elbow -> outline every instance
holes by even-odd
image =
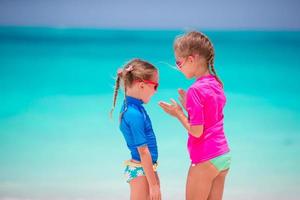
[[[202,126],[197,126],[191,127],[190,132],[194,137],[199,138],[202,136],[203,132],[203,126],[201,125]]]
[[[140,147],[139,146],[138,151],[141,157],[143,157],[149,154],[149,150],[147,146],[142,146],[144,147]]]
[[[199,138],[201,137],[203,132],[196,132],[192,134],[194,137]]]

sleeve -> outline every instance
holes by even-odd
[[[190,88],[187,93],[187,97],[186,108],[188,113],[188,117],[190,125],[203,125],[204,123],[203,107],[203,103],[200,97],[200,95],[195,88]]]
[[[130,110],[127,114],[127,120],[132,134],[133,140],[134,145],[137,147],[143,146],[147,144],[147,142],[145,132],[145,124],[144,117],[143,113],[142,113],[137,110]]]

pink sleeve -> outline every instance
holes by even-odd
[[[186,109],[187,109],[189,121],[190,125],[202,125],[204,124],[203,107],[203,103],[201,100],[200,95],[195,88],[190,88],[187,93]]]

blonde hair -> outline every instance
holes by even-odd
[[[206,61],[210,71],[216,78],[219,83],[223,86],[223,84],[221,80],[218,76],[215,69],[214,64],[214,59],[215,55],[214,48],[212,43],[206,35],[200,32],[194,31],[185,34],[176,38],[174,42],[174,51],[180,55],[182,57],[187,57],[191,55],[195,55],[196,54],[203,57]]]
[[[129,62],[122,68],[117,71],[117,76],[114,89],[113,98],[112,109],[111,107],[110,116],[112,117],[113,112],[115,108],[116,103],[119,89],[121,85],[121,83],[123,83],[124,93],[126,97],[126,94],[127,88],[132,86],[135,80],[150,80],[153,76],[156,71],[157,73],[157,68],[148,62],[144,61],[140,59],[134,59]],[[124,96],[125,102],[126,104],[126,100]]]

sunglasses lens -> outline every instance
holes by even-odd
[[[181,68],[181,62],[180,61],[176,61],[176,66],[179,68]]]

